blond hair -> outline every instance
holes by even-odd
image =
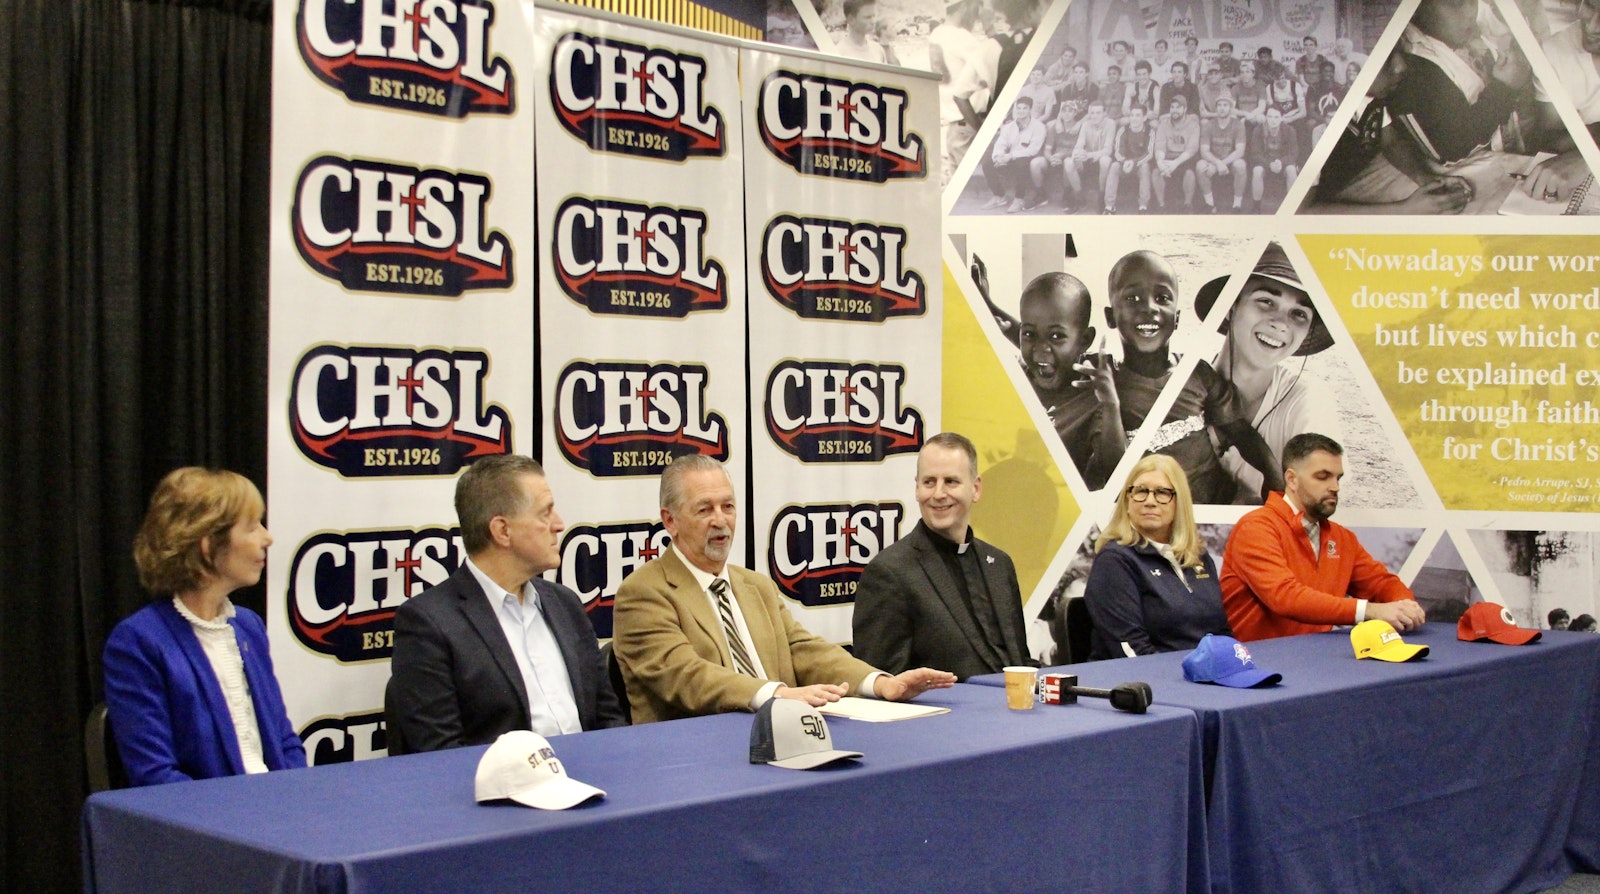
[[[1134,465],[1118,495],[1117,503],[1111,519],[1095,542],[1095,549],[1098,553],[1107,543],[1115,542],[1130,546],[1146,542],[1146,538],[1133,526],[1128,508],[1130,497],[1128,491],[1139,477],[1150,471],[1159,471],[1166,475],[1176,493],[1174,518],[1169,546],[1181,566],[1199,568],[1204,551],[1194,519],[1191,493],[1186,476],[1178,462],[1168,455],[1156,453],[1144,456]]]
[[[167,596],[197,588],[215,569],[215,563],[231,544],[230,528],[241,519],[261,516],[265,505],[259,490],[249,479],[230,471],[185,466],[167,474],[157,486],[133,543],[133,555],[141,585],[155,596]],[[203,544],[210,542],[209,558]]]

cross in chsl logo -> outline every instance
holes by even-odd
[[[658,476],[677,456],[695,453],[726,461],[729,456],[727,426],[723,415],[712,411],[705,405],[709,373],[705,365],[691,364],[575,361],[563,369],[556,383],[556,440],[563,458],[596,477]]]
[[[623,580],[635,570],[664,554],[671,541],[659,519],[575,524],[568,527],[562,536],[559,568],[546,575],[574,592],[584,604],[585,611],[598,638],[605,639],[612,637],[615,596]]]
[[[344,94],[351,102],[452,118],[463,118],[472,113],[510,115],[514,110],[514,79],[507,61],[490,50],[496,9],[491,0],[300,0],[296,21],[297,45],[307,68],[321,81]]]
[[[802,174],[879,183],[894,179],[925,179],[927,173],[923,138],[904,127],[909,94],[896,88],[780,69],[766,76],[759,90],[757,117],[762,142],[778,160]]]
[[[723,263],[705,254],[705,235],[712,223],[702,210],[575,195],[562,202],[556,213],[551,235],[554,270],[563,293],[592,313],[623,316],[684,318],[691,312],[724,310],[729,303]]]
[[[774,218],[767,224],[762,241],[761,264],[764,286],[773,299],[802,318],[873,322],[882,322],[889,317],[922,316],[926,311],[925,285],[921,273],[904,265],[908,231],[896,226],[822,218],[803,218],[785,214]]]
[[[309,349],[297,364],[290,388],[289,417],[291,437],[306,458],[347,478],[453,475],[478,457],[509,453],[512,427],[505,407],[487,401],[485,384],[490,364],[484,351],[323,345]]]
[[[923,444],[923,421],[918,409],[903,404],[901,392],[907,370],[899,364],[785,360],[773,368],[767,380],[765,410],[767,431],[775,444],[804,463],[879,462],[889,456],[917,452]]]
[[[679,163],[694,157],[724,158],[727,148],[722,112],[704,100],[707,61],[702,57],[574,31],[562,36],[553,48],[549,86],[552,109],[560,126],[594,151],[621,154]]]
[[[300,643],[312,651],[346,663],[390,658],[393,645],[393,616],[404,601],[445,580],[465,562],[465,552],[458,528],[431,528],[317,533],[298,546],[291,561],[284,604],[289,628]]]
[[[851,604],[854,600],[860,576],[871,559],[898,540],[906,508],[899,502],[888,501],[877,503],[834,503],[785,506],[774,518],[769,531],[768,566],[776,584],[784,595],[809,607]]]
[[[296,249],[312,270],[354,291],[458,298],[466,291],[510,288],[513,281],[513,253],[507,236],[490,227],[487,214],[492,183],[483,175],[324,155],[304,166],[297,179],[291,222]]]

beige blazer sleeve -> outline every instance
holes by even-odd
[[[734,672],[718,619],[696,581],[675,553],[670,552],[628,576],[619,589],[613,613],[613,648],[627,687],[634,724],[745,709],[765,681]],[[794,687],[819,682],[846,682],[853,688],[874,669],[848,655],[843,649],[813,636],[791,617],[770,578],[730,565],[728,577],[762,664],[770,678]]]

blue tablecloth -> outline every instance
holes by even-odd
[[[210,891],[246,892],[701,891],[1107,891],[1205,891],[1207,854],[1197,719],[1191,711],[1161,706],[1142,718],[1116,713],[1107,706],[1013,712],[991,688],[960,685],[919,700],[953,709],[945,715],[889,723],[831,720],[835,746],[865,752],[861,761],[814,772],[748,764],[749,714],[725,715],[559,737],[551,742],[570,775],[608,791],[607,799],[559,813],[473,801],[473,776],[482,747],[267,774],[101,793],[87,800],[84,817],[86,889],[97,892]]]
[[[1541,642],[1520,647],[1458,641],[1452,624],[1429,624],[1405,640],[1430,646],[1428,658],[1400,664],[1354,659],[1347,630],[1249,643],[1257,666],[1284,674],[1279,686],[1248,691],[1186,682],[1180,666],[1187,651],[1050,669],[1079,675],[1081,685],[1105,688],[1130,679],[1151,683],[1156,704],[1191,708],[1202,722],[1213,892],[1486,892],[1543,890],[1560,882],[1572,868],[1593,871],[1600,860],[1600,636],[1547,631]],[[1000,675],[970,679],[977,685],[1004,685]]]

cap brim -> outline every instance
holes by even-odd
[[[1430,648],[1426,645],[1412,644],[1397,641],[1376,649],[1365,657],[1391,662],[1404,662],[1424,657],[1428,654]]]
[[[827,750],[807,753],[784,759],[768,761],[769,765],[790,769],[796,769],[803,770],[816,768],[839,760],[860,758],[864,755],[860,752],[837,750]]]
[[[595,797],[605,798],[605,791],[565,776],[559,776],[547,780],[527,791],[508,795],[509,799],[526,806],[548,810],[563,810]]]
[[[1486,638],[1497,643],[1511,645],[1521,645],[1540,640],[1542,631],[1520,628],[1508,628],[1489,633]]]
[[[1250,668],[1214,680],[1217,684],[1233,688],[1250,688],[1277,684],[1282,678],[1281,674],[1258,668]]]

